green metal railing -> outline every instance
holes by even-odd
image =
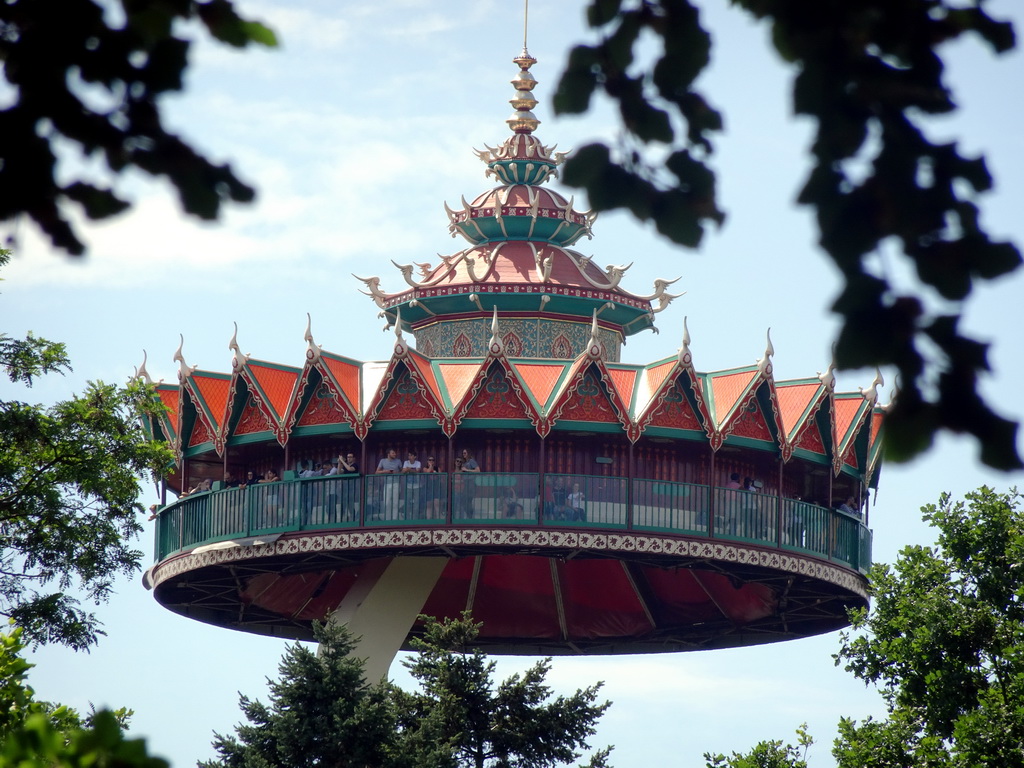
[[[661,532],[750,543],[817,556],[865,573],[871,561],[871,533],[859,520],[839,512],[801,501],[766,494],[695,484],[615,477],[525,473],[426,473],[405,475],[336,476],[285,481],[202,493],[183,498],[159,511],[156,529],[156,560],[200,546],[270,534],[323,528],[467,525],[534,525]]]

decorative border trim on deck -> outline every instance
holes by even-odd
[[[208,567],[257,559],[336,551],[490,546],[537,549],[574,549],[601,552],[616,552],[698,559],[762,567],[827,582],[867,599],[866,581],[855,572],[792,552],[757,548],[715,540],[663,537],[647,534],[604,533],[512,528],[445,528],[438,529],[350,531],[342,532],[309,532],[289,536],[268,544],[235,547],[177,556],[153,567],[150,573],[153,587],[184,573]]]

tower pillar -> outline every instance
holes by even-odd
[[[393,661],[450,559],[443,557],[396,557],[366,563],[360,570],[355,582],[336,609],[329,616],[329,622],[347,626],[355,641],[353,656],[365,659],[366,682],[373,684],[386,677]]]

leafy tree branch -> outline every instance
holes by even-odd
[[[962,310],[977,282],[999,278],[1019,268],[1022,256],[1014,244],[992,240],[982,225],[977,198],[993,186],[984,158],[963,156],[955,143],[932,143],[925,131],[928,117],[955,111],[955,98],[945,81],[941,47],[971,34],[1000,54],[1016,46],[1012,25],[989,17],[980,0],[957,3],[941,0],[731,0],[771,27],[774,49],[793,70],[793,112],[813,118],[818,127],[810,148],[812,163],[798,200],[815,210],[821,247],[842,273],[844,285],[832,308],[844,321],[835,347],[838,367],[890,366],[899,373],[899,390],[885,424],[887,456],[903,461],[927,449],[940,430],[974,435],[983,463],[1002,470],[1023,467],[1016,445],[1017,424],[998,415],[978,391],[979,377],[989,372],[988,344],[960,333]],[[712,137],[723,128],[723,117],[693,85],[711,58],[711,38],[689,0],[591,0],[586,11],[598,42],[573,48],[555,96],[556,113],[584,113],[599,90],[616,103],[627,139],[619,148],[597,143],[582,147],[565,165],[563,181],[586,190],[595,210],[626,208],[641,220],[652,220],[660,233],[683,246],[698,247],[707,224],[725,220],[716,203]],[[918,286],[904,291],[869,266],[869,256],[893,244],[917,274]],[[644,36],[652,34],[662,47],[654,62],[645,65],[636,52]]]

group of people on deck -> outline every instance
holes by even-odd
[[[855,494],[847,494],[839,500],[834,500],[831,507],[837,511],[858,520],[863,520],[863,512]],[[739,473],[732,472],[725,487],[731,490],[741,490],[749,492],[759,492],[763,487],[763,483],[753,480],[749,477],[745,477],[741,480]],[[816,504],[820,506],[829,506],[824,504]]]
[[[399,510],[403,510],[405,518],[443,518],[445,488],[439,478],[423,478],[419,475],[440,475],[440,469],[434,456],[428,456],[425,465],[421,462],[417,451],[413,449],[408,450],[405,461],[399,460],[396,448],[390,448],[378,464],[374,475],[396,475],[380,487],[377,514],[387,519],[396,519],[399,515]],[[455,458],[452,482],[452,495],[453,511],[471,516],[472,510],[473,484],[462,477],[463,473],[479,473],[481,469],[470,450],[464,448],[460,455]],[[399,482],[400,476],[405,476],[404,481]]]

